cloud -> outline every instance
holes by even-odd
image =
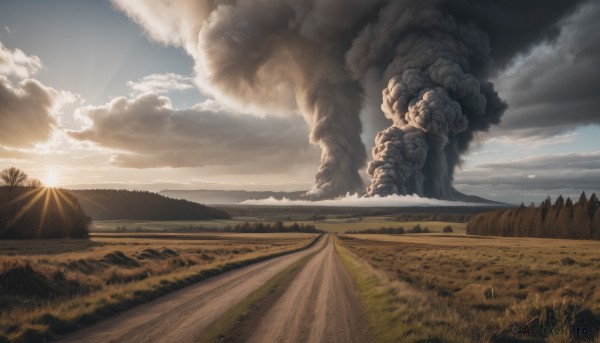
[[[11,50],[5,47],[1,41],[0,44],[0,75],[13,76],[22,79],[27,78],[36,73],[42,68],[42,63],[38,56],[33,55],[29,56],[19,49]]]
[[[509,102],[509,109],[504,116],[498,134],[521,137],[546,137],[559,134],[580,126],[600,124],[600,117],[597,112],[600,107],[600,57],[600,23],[597,19],[600,14],[600,2],[589,1],[578,8],[576,12],[560,22],[558,33],[554,40],[548,40],[532,48],[529,52],[517,57],[512,65],[496,77],[495,83],[500,93]]]
[[[402,207],[425,206],[485,206],[485,204],[442,200],[422,197],[415,195],[390,195],[382,198],[378,195],[371,197],[360,197],[355,194],[335,199],[314,201],[296,200],[292,200],[285,198],[279,200],[272,197],[267,199],[251,200],[247,200],[239,203],[243,205],[260,205],[283,206],[330,206],[353,207]]]
[[[54,129],[59,123],[59,114],[62,107],[67,104],[77,101],[78,97],[69,92],[56,90],[28,77],[39,71],[42,67],[42,61],[36,56],[30,56],[18,49],[13,50],[7,49],[0,41],[0,146],[17,148],[30,147],[35,144],[43,142],[49,139]],[[10,77],[18,79],[14,84]]]
[[[140,168],[226,166],[240,173],[269,173],[285,171],[300,165],[318,162],[318,150],[309,144],[306,138],[308,130],[305,123],[301,119],[261,118],[229,112],[227,109],[210,100],[186,110],[177,110],[172,108],[169,98],[152,93],[146,93],[132,99],[116,98],[109,103],[101,106],[88,106],[77,109],[77,115],[87,119],[91,126],[80,131],[70,131],[71,137],[80,140],[87,140],[116,151],[112,163],[121,167]]]
[[[564,194],[573,196],[583,191],[590,192],[600,192],[600,151],[587,153],[566,153],[542,155],[520,159],[508,160],[482,164],[471,169],[459,172],[455,180],[455,184],[460,190],[474,194],[491,197],[496,200],[507,201],[513,201],[517,199],[540,201],[540,196]]]
[[[74,98],[72,94],[55,90],[42,84],[38,81],[30,79],[22,80],[17,86],[13,86],[11,82],[4,76],[0,75],[0,145],[15,147],[27,147],[48,140],[53,130],[58,125],[57,113],[65,103],[72,102]]]
[[[140,94],[150,92],[158,94],[164,94],[173,91],[181,91],[193,88],[193,78],[186,76],[173,73],[167,73],[163,74],[152,74],[144,77],[137,81],[128,81],[127,86],[132,89],[134,94]]]

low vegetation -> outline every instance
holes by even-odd
[[[582,193],[577,203],[573,203],[570,198],[565,199],[560,195],[553,204],[549,196],[537,207],[532,203],[528,208],[523,204],[517,208],[500,210],[474,215],[467,224],[467,233],[477,235],[508,236],[575,239],[587,239],[600,240],[600,202],[594,193],[588,200],[584,192]]]
[[[526,342],[548,341],[555,342],[599,340],[600,323],[600,243],[590,242],[583,244],[577,241],[473,237],[467,236],[438,236],[340,235],[338,242],[344,261],[358,286],[375,341],[430,342]],[[547,327],[551,324],[562,329],[559,333],[523,334],[515,333],[515,323],[521,328]],[[568,334],[571,326],[581,329],[579,334]]]
[[[36,341],[68,332],[130,307],[210,276],[256,261],[302,248],[311,242],[316,236],[312,234],[297,233],[275,234],[213,234],[104,234],[100,236],[92,236],[90,240],[0,241],[0,341]]]
[[[100,189],[93,190],[69,190],[79,201],[85,212],[89,214],[93,220],[120,220],[124,219],[135,220],[193,220],[216,219],[229,219],[230,215],[224,211],[189,201],[168,198],[158,194],[145,191],[111,190]]]

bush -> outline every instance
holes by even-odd
[[[444,227],[442,232],[445,233],[451,233],[453,232],[453,228],[451,226],[448,226]]]
[[[420,225],[418,224],[414,226],[410,231],[410,233],[422,233],[423,231]]]

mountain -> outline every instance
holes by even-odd
[[[285,192],[259,191],[227,190],[163,190],[158,193],[171,198],[190,200],[189,201],[214,205],[221,205],[238,204],[246,200],[265,199],[272,197],[276,199],[281,199],[284,197],[293,200],[298,200],[307,191]]]
[[[145,191],[111,190],[101,189],[93,189],[91,190],[69,190],[68,192],[75,196],[86,213],[95,220],[118,220],[122,219],[143,220],[194,220],[217,219],[229,219],[230,215],[223,211],[219,210],[194,202],[166,197],[158,194]]]

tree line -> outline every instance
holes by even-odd
[[[446,222],[463,223],[467,222],[471,214],[457,213],[404,213],[396,215],[396,221],[405,222],[416,222],[433,221]]]
[[[421,227],[419,223],[410,229],[406,230],[402,227],[395,228],[391,227],[386,228],[384,227],[376,229],[371,228],[360,230],[348,230],[344,232],[347,234],[400,234],[413,233],[411,234],[420,233],[430,233],[432,232],[429,228],[425,227]],[[453,232],[451,231],[443,231],[446,232]],[[447,228],[451,229],[448,225]]]
[[[534,237],[544,238],[587,239],[600,240],[600,203],[595,193],[588,199],[584,191],[575,204],[569,197],[565,200],[561,194],[554,203],[549,196],[537,206],[533,203],[526,207],[523,203],[516,208],[501,210],[478,214],[471,217],[467,224],[467,234],[499,236]]]
[[[92,189],[90,190],[69,190],[79,201],[84,210],[95,220],[120,220],[124,219],[139,220],[194,220],[217,219],[230,219],[230,215],[224,211],[186,200],[168,198],[158,194],[145,191],[137,191],[106,189]]]
[[[227,225],[224,227],[223,231],[227,232],[248,233],[269,233],[292,232],[315,233],[321,233],[322,231],[317,229],[315,225],[302,223],[302,224],[295,223],[286,226],[282,221],[278,221],[272,224],[268,223],[257,222],[253,223],[246,222],[242,224],[236,224],[235,226]]]

